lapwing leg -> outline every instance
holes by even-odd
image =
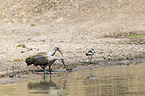
[[[97,64],[93,62],[92,61],[92,56],[93,58],[92,54],[90,60],[89,64]]]
[[[90,62],[90,56],[88,56],[88,62]]]
[[[92,54],[91,57],[90,62],[92,62]]]
[[[91,63],[92,56],[89,56],[89,63]]]

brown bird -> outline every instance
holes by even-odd
[[[56,51],[61,52],[59,53],[63,56],[62,52],[61,51],[57,45],[53,50],[54,51],[48,52],[40,52],[35,55],[37,56],[41,56],[45,55],[50,56],[54,56],[56,52]]]
[[[37,65],[41,66],[45,73],[45,69],[48,65],[49,67],[49,71],[51,75],[51,65],[53,65],[56,60],[60,60],[63,64],[65,69],[64,57],[63,59],[63,57],[59,57],[53,56],[44,55],[42,56],[33,56],[26,59],[27,66],[32,65],[32,64],[36,66],[39,66]]]

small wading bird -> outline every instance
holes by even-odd
[[[33,56],[26,59],[27,66],[32,65],[32,64],[36,66],[39,66],[37,65],[41,66],[44,71],[45,74],[45,69],[48,65],[49,67],[49,71],[51,75],[51,65],[53,65],[56,60],[60,60],[63,64],[65,69],[65,67],[64,58],[62,57],[50,56],[44,55],[42,56]]]
[[[88,56],[89,62],[91,62],[92,57],[94,54],[94,49],[92,47],[91,50],[90,50],[84,55]]]
[[[48,52],[40,52],[35,55],[37,56],[41,56],[45,55],[50,56],[55,56],[53,55],[57,52],[55,51],[59,51],[62,56],[63,56],[62,52],[61,51],[57,45],[53,50],[54,51]]]

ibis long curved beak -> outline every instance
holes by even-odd
[[[65,63],[63,61],[64,69],[65,67]]]

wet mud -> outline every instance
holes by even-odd
[[[52,67],[52,74],[61,74],[67,72],[72,72],[81,70],[91,68],[89,67],[94,68],[104,66],[112,66],[121,65],[119,66],[124,65],[136,64],[138,63],[145,62],[145,59],[140,59],[136,60],[127,60],[113,61],[109,61],[93,62],[81,62],[73,63],[65,66],[67,67],[64,69],[60,69],[54,70]],[[0,75],[0,84],[14,83],[14,82],[30,79],[32,75],[33,78],[33,75],[42,75],[44,74],[51,75],[49,71],[50,70],[46,70],[45,74],[44,71],[40,69],[34,69],[32,70],[27,70],[15,71],[7,73],[4,73]]]

